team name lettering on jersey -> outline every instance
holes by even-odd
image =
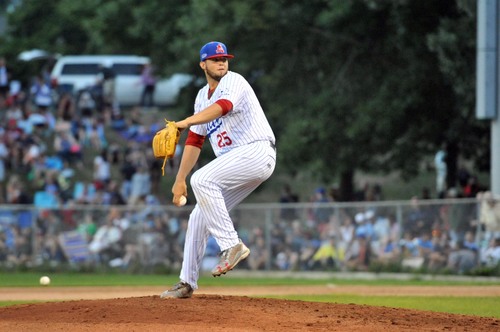
[[[207,123],[207,136],[209,136],[219,128],[222,126],[222,119],[220,118],[218,118],[209,123]]]

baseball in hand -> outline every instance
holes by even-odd
[[[179,206],[184,206],[187,202],[187,198],[183,195],[182,195],[179,200]]]
[[[51,282],[49,277],[47,276],[42,276],[40,279],[40,285],[46,286],[50,284],[50,282]]]

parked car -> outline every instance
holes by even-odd
[[[78,96],[83,90],[90,90],[96,84],[100,68],[102,65],[111,66],[116,75],[115,84],[115,95],[118,102],[121,106],[133,106],[139,104],[143,88],[140,77],[143,66],[150,61],[148,57],[129,55],[66,55],[58,58],[51,72],[51,77],[52,85],[71,92]],[[177,73],[168,78],[160,78],[157,82],[154,95],[154,104],[160,106],[168,106],[176,103],[180,91],[192,81],[193,77],[187,74]]]

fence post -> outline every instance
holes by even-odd
[[[397,238],[398,244],[400,239],[401,241],[401,236],[402,236],[401,232],[403,231],[403,213],[401,203],[398,203],[396,206],[396,219],[399,226],[400,232],[398,240]]]
[[[272,230],[272,223],[273,223],[271,210],[268,208],[267,210],[266,208],[265,219],[265,237],[266,249],[268,253],[268,257],[269,257],[266,261],[266,271],[270,271],[272,267],[272,240],[271,236]]]
[[[32,230],[31,238],[32,254],[32,258],[36,258],[41,256],[41,253],[37,252],[40,248],[40,247],[42,247],[37,245],[37,240],[38,226],[36,221],[37,221],[38,210],[33,206],[29,209],[31,212],[31,232]]]

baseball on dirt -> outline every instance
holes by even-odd
[[[182,195],[179,200],[179,206],[184,206],[187,202],[187,198],[183,195]]]
[[[42,276],[40,279],[40,284],[44,286],[45,286],[49,285],[51,281],[49,277],[47,276]]]

